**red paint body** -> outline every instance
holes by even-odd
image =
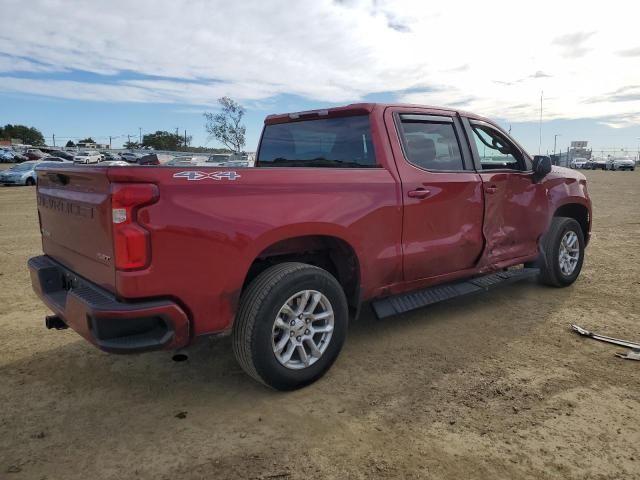
[[[558,168],[537,183],[531,171],[471,171],[452,173],[435,173],[419,169],[406,161],[394,122],[397,112],[447,115],[454,118],[459,128],[463,118],[482,119],[470,114],[426,107],[372,104],[364,104],[329,110],[329,116],[368,112],[370,119],[373,143],[380,168],[234,168],[240,177],[233,181],[208,179],[196,181],[172,177],[186,167],[90,167],[48,168],[39,172],[38,196],[45,255],[112,294],[121,302],[132,303],[154,299],[170,300],[186,313],[189,334],[176,336],[165,348],[183,347],[199,335],[226,332],[231,329],[242,289],[252,263],[273,245],[284,240],[309,236],[325,236],[339,239],[351,247],[357,258],[360,301],[535,260],[539,242],[556,210],[564,205],[575,204],[587,209],[590,229],[591,207],[584,176],[576,171]],[[149,233],[151,260],[145,269],[124,272],[114,268],[110,195],[111,183],[156,183],[159,194],[157,202],[138,210],[138,221]],[[70,179],[67,185],[59,185],[53,176],[59,171]],[[266,123],[290,121],[289,116],[268,116]],[[472,155],[469,143],[462,149],[465,157]]]

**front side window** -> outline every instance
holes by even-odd
[[[264,131],[257,157],[257,166],[270,167],[347,167],[356,168],[377,167],[368,116],[349,116],[345,117],[308,120],[296,122],[266,125]]]
[[[525,162],[519,150],[501,134],[496,130],[488,126],[477,124],[472,124],[471,126],[481,165],[483,170],[500,169],[525,170]]]
[[[465,170],[453,122],[443,120],[442,124],[436,121],[418,121],[402,119],[401,123],[403,142],[407,159],[412,164],[422,169],[433,171],[458,171]]]

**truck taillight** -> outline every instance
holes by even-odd
[[[140,208],[155,202],[158,198],[158,188],[155,184],[115,183],[111,187],[112,217],[112,224],[114,248],[115,267],[120,270],[131,270],[143,268],[149,264],[151,255],[150,248],[149,232],[137,222],[137,213]]]

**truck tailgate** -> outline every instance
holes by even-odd
[[[38,170],[37,199],[43,250],[45,254],[81,276],[86,278],[110,291],[115,292],[115,273],[113,254],[110,184],[107,173],[109,168],[92,168],[72,166],[42,168]]]

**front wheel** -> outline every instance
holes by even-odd
[[[331,274],[321,268],[301,263],[282,263],[265,270],[252,281],[242,296],[239,310],[233,329],[233,346],[235,355],[243,370],[252,377],[266,385],[279,390],[291,390],[303,387],[319,379],[331,366],[337,358],[346,337],[348,318],[347,300],[339,283]]]
[[[542,283],[557,287],[565,287],[574,283],[580,273],[584,258],[584,237],[581,227],[575,219],[564,217],[554,217],[549,230],[545,235],[542,241],[542,249],[544,253],[540,278]]]
[[[34,186],[36,182],[35,181],[33,178],[30,177],[26,179],[25,185],[28,186]]]

